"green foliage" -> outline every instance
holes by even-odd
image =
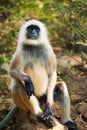
[[[2,89],[2,82],[0,80],[0,89]]]
[[[17,42],[18,34],[19,29],[23,22],[30,19],[36,19],[41,20],[41,21],[46,23],[48,28],[50,37],[52,40],[55,39],[60,39],[66,46],[68,48],[77,46],[77,42],[80,42],[85,43],[85,42],[87,35],[87,19],[86,21],[87,15],[87,1],[85,0],[49,0],[51,1],[43,0],[1,0],[0,5],[0,53],[6,52],[6,54],[10,52],[10,56],[11,55],[16,47]]]
[[[60,2],[62,3],[60,4],[62,5],[58,6],[58,9],[60,13],[60,18],[62,22],[61,26],[59,28],[63,30],[61,31],[60,32],[60,37],[62,33],[63,39],[66,39],[65,44],[66,42],[67,47],[74,47],[76,46],[76,42],[79,41],[85,41],[85,37],[87,36],[87,30],[86,32],[87,26],[87,20],[86,22],[87,14],[86,16],[87,10],[87,1],[85,0],[64,0]],[[64,34],[63,32],[64,30]]]
[[[4,60],[1,56],[0,59],[0,64],[4,63]]]
[[[10,63],[10,58],[6,58],[5,55],[1,55],[3,56],[0,56],[0,64],[5,63]]]
[[[82,46],[87,46],[87,40],[84,42],[78,42],[75,44],[84,45]]]

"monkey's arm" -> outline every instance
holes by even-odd
[[[11,64],[10,71],[10,73],[11,77],[17,80],[24,81],[26,89],[28,96],[32,96],[30,95],[34,94],[34,87],[31,79],[27,74],[23,72],[24,68],[22,64],[23,62],[23,58],[17,55],[16,55]]]
[[[17,111],[18,107],[17,106],[13,106],[13,107],[3,120],[0,122],[0,129],[2,129],[9,121],[13,116],[16,111]]]
[[[48,83],[47,96],[47,104],[51,105],[49,106],[51,107],[52,106],[54,101],[53,98],[53,94],[56,83],[57,78],[56,69],[57,65],[56,58],[52,50],[51,53],[49,56],[48,60],[49,64],[49,68],[47,68],[48,75],[49,79]]]
[[[47,97],[46,106],[43,113],[42,118],[45,120],[49,119],[48,120],[50,121],[51,120],[52,127],[53,126],[55,126],[55,124],[52,118],[52,113],[51,108],[54,101],[53,100],[53,95],[56,82],[56,62],[55,55],[52,53],[54,52],[52,52],[48,59],[49,68],[48,66],[46,67],[48,74],[49,79],[48,84],[47,93]]]
[[[55,70],[49,79],[49,85],[48,83],[49,87],[48,85],[47,96],[46,107],[43,114],[43,118],[47,118],[53,115],[52,114],[51,108],[53,104],[54,100],[53,98],[54,96],[54,90],[56,82],[56,72]]]
[[[20,55],[17,51],[16,53],[17,53],[19,54],[15,54],[11,63],[10,70],[9,72],[11,76],[12,77],[18,80],[22,80],[25,81],[29,79],[29,76],[23,72],[24,70],[23,61],[23,57],[21,55],[21,53]]]

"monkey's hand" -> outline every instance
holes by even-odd
[[[44,118],[42,119],[48,118],[52,116],[52,111],[50,107],[49,103],[47,103],[42,116]]]
[[[33,93],[34,95],[34,87],[32,81],[30,77],[27,77],[25,81],[24,79],[26,89],[27,95],[30,97]]]
[[[45,109],[42,115],[41,114],[41,119],[44,124],[48,127],[50,128],[55,126],[55,124],[52,117],[52,112],[50,107],[49,104],[47,104]]]

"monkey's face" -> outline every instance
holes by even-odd
[[[37,40],[39,38],[40,32],[40,28],[38,26],[34,25],[29,25],[31,26],[28,26],[26,30],[27,30],[26,35],[27,38],[31,40]]]
[[[26,43],[26,44],[33,45],[44,44],[48,42],[47,30],[44,24],[41,22],[37,20],[30,20],[26,22],[25,22],[20,29],[19,35],[19,39],[18,42],[20,46]]]

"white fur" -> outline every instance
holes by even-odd
[[[48,85],[50,85],[48,87],[47,100],[50,104],[50,106],[52,106],[54,101],[53,100],[53,92],[54,94],[53,90],[54,92],[54,87],[56,83],[57,75],[55,70],[52,74],[52,76],[50,77]]]
[[[33,110],[36,116],[37,115],[43,113],[39,105],[39,103],[37,99],[33,94],[31,97],[30,95],[30,101],[29,102],[31,103]]]
[[[49,43],[47,34],[47,30],[45,26],[46,25],[41,22],[37,20],[30,20],[26,22],[25,22],[20,29],[19,33],[18,44],[18,48],[19,48],[22,46],[20,45],[24,43],[36,45],[39,44],[45,44]],[[30,25],[36,25],[40,27],[40,37],[36,40],[30,40],[26,38],[26,28]]]

